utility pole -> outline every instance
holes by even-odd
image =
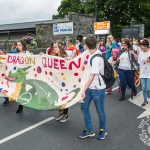
[[[95,0],[95,10],[96,22],[98,22],[98,12],[97,8],[98,8],[97,4],[97,0]]]
[[[131,58],[129,58],[131,63],[131,78],[132,80],[134,75],[133,72],[133,68],[134,70],[133,66],[132,57],[133,53],[131,56]],[[132,42],[131,40],[132,44],[132,50],[133,48],[133,24],[134,20],[131,20],[131,34]],[[131,98],[133,101],[133,91],[134,81],[132,81],[131,84]]]
[[[134,20],[131,20],[131,32],[132,44],[132,49],[133,47],[133,26]]]
[[[8,40],[10,40],[10,31],[8,31]]]

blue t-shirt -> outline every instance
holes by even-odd
[[[17,53],[17,49],[13,49],[15,50],[11,49],[11,53]]]
[[[113,48],[109,48],[109,47],[106,43],[106,59],[108,60],[111,56],[112,49],[116,48],[116,47],[115,43],[111,42],[110,46]]]

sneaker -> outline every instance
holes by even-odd
[[[62,123],[68,121],[66,120],[70,120],[69,119],[68,115],[62,115],[64,116],[60,119],[60,123],[61,121]]]
[[[112,91],[109,87],[106,91],[108,93],[112,93]]]
[[[126,88],[130,89],[130,86],[129,88],[128,84]]]
[[[77,136],[80,138],[81,138],[94,137],[95,135],[96,134],[92,131],[89,131],[85,129],[82,133]]]
[[[62,112],[59,112],[58,116],[54,119],[57,120],[57,121],[61,119],[64,115]]]
[[[118,88],[118,93],[121,93],[122,92],[121,88]]]
[[[100,140],[104,139],[107,134],[107,132],[105,131],[100,131],[98,137],[97,135],[97,139],[101,139]]]
[[[147,104],[148,106],[148,102],[146,101],[144,101],[141,106],[142,107],[146,106]]]
[[[5,101],[3,102],[3,106],[5,106],[9,105],[9,100],[6,96],[5,98]]]

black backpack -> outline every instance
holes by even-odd
[[[103,58],[104,62],[104,75],[102,75],[100,74],[104,81],[106,86],[106,89],[112,87],[116,80],[116,78],[114,76],[114,72],[113,68],[104,56],[100,54],[96,54],[93,56],[92,57],[90,61],[90,65],[92,66],[92,61],[95,57],[99,57]],[[99,80],[99,84],[101,85],[100,78]]]

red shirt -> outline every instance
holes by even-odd
[[[53,52],[54,48],[52,47],[51,46],[48,50],[48,55],[51,55]]]

